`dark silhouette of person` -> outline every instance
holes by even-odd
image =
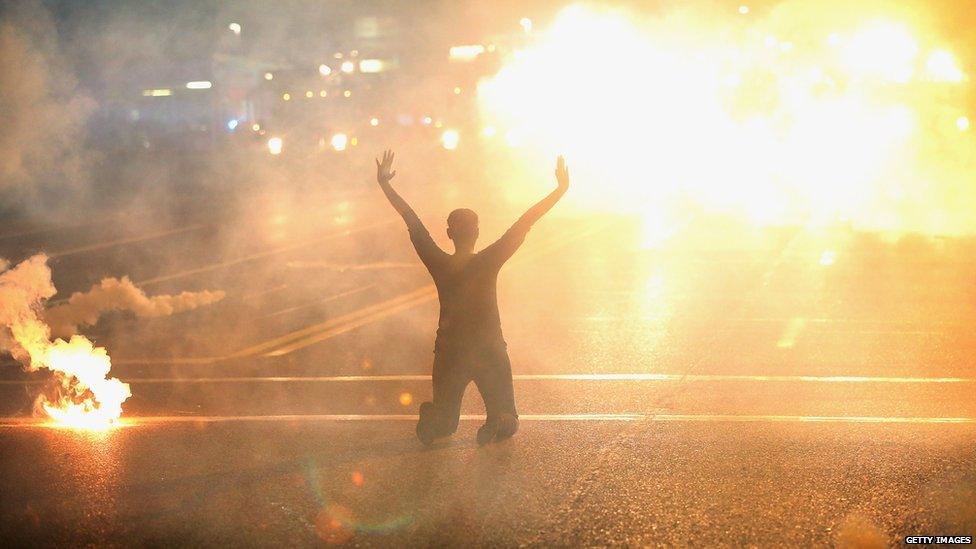
[[[453,434],[458,426],[462,396],[468,384],[474,381],[484,401],[487,419],[476,435],[479,445],[515,435],[519,425],[515,402],[511,366],[501,328],[496,295],[496,281],[499,270],[520,246],[532,225],[554,206],[568,189],[569,175],[563,157],[558,157],[555,172],[557,188],[524,213],[497,241],[478,252],[473,252],[479,233],[477,213],[469,209],[457,209],[448,214],[447,234],[456,249],[452,255],[439,248],[415,212],[392,187],[394,152],[385,150],[382,160],[376,159],[378,184],[390,202],[406,223],[413,246],[432,277],[438,293],[440,308],[432,371],[433,401],[421,403],[419,421],[416,428],[418,438],[427,446],[435,439]]]

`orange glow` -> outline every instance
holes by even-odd
[[[68,342],[58,339],[48,348],[41,360],[54,372],[61,385],[60,397],[52,402],[41,396],[40,403],[43,409],[55,423],[73,428],[90,429],[105,429],[115,425],[122,413],[122,404],[131,394],[129,386],[115,378],[107,378],[111,363],[105,349],[95,347],[85,337],[75,335]]]
[[[95,347],[85,336],[75,335],[67,341],[60,339],[50,340],[51,329],[38,315],[45,301],[56,293],[47,264],[47,256],[38,254],[9,269],[0,271],[0,336],[5,340],[5,348],[12,346],[11,354],[25,365],[29,371],[50,370],[58,384],[56,395],[43,394],[35,401],[35,410],[49,417],[53,426],[62,426],[81,429],[104,430],[116,425],[122,413],[122,404],[131,394],[129,386],[115,378],[107,377],[112,365],[105,348]]]
[[[666,18],[580,5],[566,7],[547,29],[534,29],[531,44],[510,57],[496,75],[479,83],[478,98],[484,121],[527,157],[526,166],[564,153],[573,168],[574,187],[567,199],[580,209],[636,213],[664,225],[659,232],[667,235],[683,215],[674,215],[676,202],[695,206],[693,211],[729,213],[759,226],[797,223],[815,227],[847,221],[857,228],[947,234],[976,231],[976,171],[976,147],[966,119],[946,124],[945,108],[966,109],[962,99],[945,99],[948,86],[958,98],[969,81],[941,39],[916,19],[892,6],[884,16],[857,4],[830,0],[816,3],[786,2],[772,14],[749,12],[747,21],[734,9],[720,16],[690,7]],[[594,77],[581,77],[581,67],[593,67]],[[536,188],[518,188],[511,193],[536,193]]]

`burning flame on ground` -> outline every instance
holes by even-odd
[[[0,324],[5,329],[0,335],[0,350],[8,351],[30,371],[45,369],[52,371],[59,384],[57,397],[52,400],[43,395],[38,398],[35,408],[42,410],[58,425],[88,429],[105,429],[117,424],[122,412],[122,404],[131,394],[129,386],[117,379],[107,377],[111,367],[109,356],[104,348],[96,347],[85,337],[76,334],[66,341],[62,339],[50,340],[50,328],[38,317],[44,302],[56,293],[47,264],[47,255],[39,254],[0,274]]]
[[[122,412],[122,405],[131,395],[129,385],[109,375],[111,362],[106,350],[80,335],[72,335],[79,325],[93,325],[103,311],[128,309],[143,317],[164,316],[218,301],[224,297],[224,292],[187,292],[174,296],[147,296],[127,279],[106,279],[87,292],[74,294],[66,304],[44,311],[44,302],[56,293],[46,255],[38,254],[9,269],[6,261],[0,259],[0,352],[8,352],[31,371],[46,369],[52,371],[57,384],[57,397],[39,396],[35,404],[35,410],[48,416],[55,425],[83,429],[100,430],[118,425]],[[70,339],[51,339],[52,329],[44,319],[49,315],[57,333]]]
[[[96,347],[84,336],[74,335],[67,341],[58,338],[45,352],[43,362],[47,368],[55,372],[55,376],[60,382],[60,397],[52,402],[42,395],[37,402],[51,419],[58,424],[75,428],[96,429],[107,428],[117,423],[122,413],[122,404],[131,394],[129,385],[116,378],[107,377],[111,367],[110,358],[104,348]]]

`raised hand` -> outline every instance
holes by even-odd
[[[569,172],[565,163],[564,156],[558,156],[555,171],[555,175],[559,189],[568,190],[569,182]]]
[[[381,162],[379,158],[375,159],[377,170],[377,181],[381,184],[387,184],[396,175],[396,171],[392,170],[393,161],[395,156],[393,150],[385,150]]]

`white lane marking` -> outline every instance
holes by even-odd
[[[797,423],[856,423],[879,424],[976,424],[976,418],[968,417],[855,416],[746,415],[714,414],[663,414],[651,415],[622,413],[621,414],[523,414],[518,417],[522,421],[601,421],[624,422],[644,421],[663,422],[756,422]],[[413,414],[285,414],[281,415],[216,416],[152,416],[123,418],[118,427],[131,427],[179,423],[282,422],[361,422],[384,421],[416,421],[418,416]],[[28,427],[73,430],[41,418],[9,418],[0,418],[0,428]],[[482,421],[486,416],[477,414],[463,414],[459,419],[467,421]]]
[[[45,233],[91,226],[107,224],[110,222],[117,223],[122,220],[129,217],[127,214],[112,214],[93,221],[91,220],[80,222],[67,224],[40,226],[29,229],[25,229],[0,235],[0,240]]]
[[[646,417],[650,421],[672,421],[729,422],[801,422],[824,423],[894,423],[898,424],[911,423],[939,423],[976,424],[976,418],[968,417],[917,417],[895,416],[809,416],[787,415],[743,415],[721,414],[662,414]]]
[[[423,264],[418,262],[379,262],[360,264],[342,264],[324,261],[290,261],[285,264],[287,268],[294,269],[314,269],[329,270],[341,272],[354,271],[378,270],[393,269],[410,269],[423,268]]]
[[[394,220],[389,218],[384,221],[351,229],[344,229],[340,231],[275,248],[253,253],[226,261],[214,263],[174,273],[154,277],[136,282],[136,285],[142,287],[215,270],[298,249],[334,239],[374,229],[386,225],[392,224]]]
[[[571,374],[513,374],[514,381],[628,381],[671,382],[678,381],[733,382],[871,383],[904,384],[947,384],[976,383],[976,378],[950,377],[893,377],[871,376],[814,376],[792,375],[675,374],[653,373],[614,373],[594,374],[575,373]],[[432,377],[427,374],[401,374],[393,375],[298,376],[206,377],[172,378],[126,378],[126,383],[149,384],[182,383],[259,383],[292,382],[387,382],[428,381]],[[0,385],[19,385],[47,383],[43,380],[0,380]]]
[[[314,307],[352,295],[358,294],[376,287],[376,284],[369,284],[365,286],[341,292],[308,302],[301,305],[290,307],[269,313],[257,318],[262,319],[270,318],[290,313],[296,311]]]
[[[249,301],[266,295],[272,293],[276,292],[281,291],[288,288],[288,284],[280,284],[280,285],[265,289],[263,289],[250,293],[240,295],[240,299],[243,301]]]
[[[156,239],[171,235],[184,233],[199,230],[208,227],[207,223],[194,225],[172,229],[111,241],[93,244],[62,251],[50,253],[48,257],[56,258],[109,248],[126,244],[139,242]]]

